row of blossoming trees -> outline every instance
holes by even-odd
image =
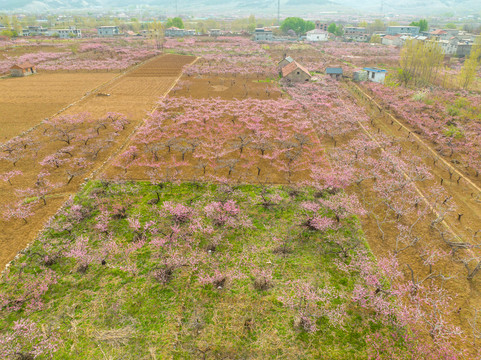
[[[179,42],[173,39],[169,39],[163,47],[167,49],[175,49],[175,53],[188,54],[192,54],[201,57],[199,61],[185,69],[185,74],[189,76],[200,76],[204,75],[215,76],[225,76],[257,78],[263,79],[267,77],[277,77],[277,70],[273,60],[268,58],[266,52],[260,45],[245,38],[239,37],[226,38],[222,37],[217,37],[219,38],[206,40],[199,40],[192,38]]]
[[[14,43],[11,45],[13,50],[16,46],[25,47],[30,51],[22,55],[16,56],[11,56],[6,50],[0,60],[0,73],[4,73],[8,71],[10,67],[16,63],[29,62],[36,65],[39,70],[54,71],[104,71],[123,70],[133,65],[160,53],[155,50],[149,40],[144,39],[140,40],[128,38],[122,39],[106,39],[72,40],[68,43],[63,42],[55,43],[46,42],[34,43],[27,43],[21,42],[18,44]],[[51,51],[53,47],[58,51]]]
[[[118,176],[145,179],[150,176],[158,180],[222,179],[241,182],[289,183],[299,182],[306,178],[309,167],[314,164],[324,164],[321,148],[309,125],[304,118],[298,103],[288,100],[243,100],[195,99],[179,97],[181,98],[167,98],[159,104],[159,110],[150,115],[133,140],[133,145],[117,159],[115,166],[119,169]]]
[[[408,315],[412,316],[419,309],[429,312],[416,320],[412,318],[407,322],[419,320],[421,324],[409,326],[424,326],[435,342],[445,345],[459,336],[465,339],[470,334],[475,341],[479,330],[476,321],[476,307],[463,308],[456,298],[459,280],[468,287],[475,277],[480,267],[477,236],[479,228],[456,233],[449,224],[460,223],[460,216],[453,218],[452,213],[456,211],[456,203],[443,187],[433,182],[433,177],[423,160],[425,156],[422,152],[410,153],[398,139],[383,135],[359,110],[349,98],[349,94],[335,83],[325,83],[320,85],[305,85],[289,89],[292,96],[302,102],[308,110],[309,116],[323,143],[331,143],[332,149],[328,151],[331,164],[331,171],[313,169],[314,186],[341,188],[347,187],[359,195],[363,209],[370,215],[366,223],[368,235],[380,238],[380,248],[377,252],[385,254],[390,253],[401,263],[402,272],[396,281],[408,287],[417,295],[420,288],[428,298],[403,301],[403,294],[398,298],[403,308],[408,305]],[[461,329],[450,325],[461,324]],[[476,296],[468,291],[466,296]],[[372,245],[379,243],[371,239]]]
[[[95,163],[105,156],[108,150],[129,124],[129,120],[122,114],[116,113],[108,113],[105,117],[98,119],[92,118],[87,112],[78,114],[58,116],[46,122],[38,129],[26,135],[16,137],[2,145],[0,149],[0,176],[2,191],[5,195],[2,213],[4,219],[21,219],[26,224],[35,211],[41,210],[42,205],[46,205],[49,197],[54,193],[65,191],[72,182],[79,184],[83,175],[91,171]]]
[[[405,88],[388,88],[374,84],[366,85],[377,98],[381,99],[384,106],[395,114],[408,122],[412,127],[426,138],[434,143],[438,152],[442,155],[451,158],[453,157],[470,167],[471,173],[477,177],[481,171],[481,125],[479,115],[481,108],[481,103],[478,95],[465,92],[455,92],[441,89],[420,91],[416,91]]]

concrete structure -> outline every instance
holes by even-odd
[[[344,36],[343,36],[345,40],[350,41],[365,42],[367,41],[369,37],[367,31],[365,27],[345,27],[344,30]]]
[[[441,29],[436,29],[438,30],[434,30],[429,33],[429,37],[432,38],[439,40],[445,40],[449,38],[450,37],[447,31],[445,31]]]
[[[401,37],[400,35],[386,35],[381,39],[381,43],[384,45],[401,46],[402,46],[402,42]]]
[[[456,51],[456,56],[461,57],[465,57],[469,56],[473,45],[472,43],[468,43],[460,42],[457,44]]]
[[[209,36],[218,36],[222,35],[222,30],[220,29],[210,29],[209,31],[208,29]]]
[[[328,75],[332,78],[336,80],[341,80],[343,75],[343,72],[342,68],[338,67],[327,67],[325,71],[326,75]]]
[[[28,62],[24,62],[24,63],[17,64],[13,66],[10,68],[10,72],[12,77],[21,77],[29,75],[36,73],[36,66]]]
[[[273,41],[273,34],[271,30],[270,29],[262,28],[256,28],[254,34],[254,41]]]
[[[367,77],[369,81],[380,83],[384,83],[385,77],[387,70],[376,68],[364,68],[364,69],[367,73]]]
[[[306,82],[310,80],[311,76],[308,70],[301,65],[294,61],[289,64],[283,67],[281,71],[282,78],[289,82]]]
[[[360,70],[353,72],[353,80],[356,81],[367,81],[368,79],[368,74],[366,70]]]
[[[327,31],[327,29],[329,25],[328,23],[321,23],[320,21],[316,21],[315,24],[315,28],[319,30]]]
[[[27,26],[27,28],[22,29],[22,36],[35,36],[40,35],[44,36],[48,35],[49,30],[48,29],[41,26]]]
[[[344,34],[347,35],[352,35],[367,34],[367,31],[365,27],[345,27],[344,30]]]
[[[165,30],[165,36],[168,37],[178,37],[191,36],[196,35],[196,31],[194,30],[190,30],[182,29],[175,27],[171,27]]]
[[[103,37],[107,37],[116,36],[120,34],[118,26],[101,26],[97,28],[98,34],[99,36]]]
[[[420,28],[417,26],[388,26],[386,30],[386,34],[389,35],[405,34],[413,36],[415,36],[419,34]]]
[[[328,41],[328,32],[322,30],[316,29],[309,31],[306,34],[306,39],[307,41],[318,42]]]
[[[76,27],[71,27],[68,29],[50,29],[48,32],[50,36],[55,36],[53,35],[58,34],[59,38],[65,38],[63,39],[70,38],[82,38],[82,33],[80,29],[76,29]]]
[[[456,39],[452,39],[454,40],[439,40],[438,42],[441,46],[443,50],[445,55],[452,55],[456,54],[458,46],[458,40]]]

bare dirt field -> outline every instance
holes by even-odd
[[[83,96],[87,92],[94,89],[118,75],[113,73],[97,73],[93,74],[83,73],[73,74],[51,73],[39,73],[35,75],[21,78],[10,78],[0,79],[0,129],[0,144],[35,125],[45,118],[52,116],[59,110]]]
[[[14,156],[17,151],[19,158],[15,164],[4,159],[0,161],[0,174],[15,170],[20,170],[23,174],[11,180],[12,186],[7,182],[0,182],[0,206],[3,210],[19,201],[18,191],[36,186],[39,174],[48,171],[48,183],[52,185],[46,198],[46,205],[41,201],[34,205],[35,214],[23,220],[19,218],[8,220],[0,219],[0,266],[4,266],[21,250],[34,239],[38,231],[42,229],[49,217],[56,213],[60,205],[66,201],[69,196],[77,192],[84,178],[89,176],[119,150],[141,122],[145,114],[152,109],[160,98],[166,94],[181,74],[184,65],[195,60],[194,57],[175,55],[164,55],[152,59],[115,80],[101,90],[101,94],[93,93],[79,101],[60,115],[72,115],[89,112],[88,118],[93,120],[103,117],[109,112],[119,112],[127,115],[129,122],[122,130],[115,129],[110,123],[98,130],[98,135],[91,124],[83,124],[75,130],[75,139],[69,144],[51,136],[52,125],[42,124],[28,135],[35,145],[25,148],[21,147],[12,152]],[[67,148],[70,154],[61,157],[72,165],[78,160],[82,162],[77,168],[75,176],[68,182],[68,170],[65,166],[55,167],[40,165],[41,160],[53,154],[57,154]],[[99,148],[98,155],[86,152],[85,140],[81,140],[83,136],[93,131],[96,138],[89,142],[89,147],[94,141]],[[78,97],[83,96],[84,92],[79,92]],[[59,111],[57,106],[53,111]],[[58,74],[60,76],[73,76]],[[167,73],[166,68],[170,69]]]

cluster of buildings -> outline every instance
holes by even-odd
[[[446,55],[462,57],[469,55],[476,36],[456,29],[434,29],[430,31],[422,32],[419,31],[419,27],[413,26],[392,26],[387,28],[386,34],[381,34],[381,43],[387,45],[402,46],[406,40],[415,39],[419,41],[434,40],[438,42]]]
[[[284,82],[291,83],[307,82],[311,80],[312,76],[306,68],[297,62],[290,56],[285,56],[278,64],[278,71]],[[353,72],[353,81],[368,81],[380,83],[384,83],[385,77],[387,73],[387,70],[378,68],[366,68]],[[325,74],[335,80],[341,80],[344,76],[342,67],[327,67],[325,70]]]
[[[73,26],[65,29],[47,28],[42,27],[44,26],[28,26],[22,30],[22,36],[57,36],[60,38],[81,38],[82,34],[81,30]]]

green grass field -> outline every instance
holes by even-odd
[[[308,205],[331,195],[310,190],[276,187],[187,184],[110,183],[92,182],[47,226],[42,236],[4,273],[0,287],[1,314],[0,327],[2,333],[11,336],[3,356],[15,358],[14,351],[26,355],[40,352],[39,358],[78,359],[360,359],[369,357],[365,337],[371,333],[390,332],[389,328],[375,320],[375,316],[357,306],[350,298],[354,287],[359,281],[358,272],[341,271],[338,263],[349,264],[360,253],[369,255],[355,217],[346,217],[332,229],[320,232],[305,224],[313,215]],[[14,322],[27,318],[35,330],[28,333],[14,332]],[[333,214],[321,206],[316,212],[318,216],[333,219]],[[347,245],[342,253],[335,239],[342,239]]]

